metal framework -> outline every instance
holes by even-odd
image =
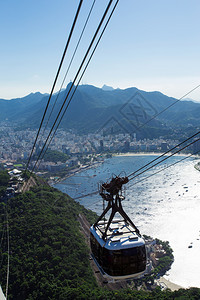
[[[138,235],[141,236],[139,231],[138,229],[131,220],[123,209],[121,201],[125,199],[125,198],[122,194],[122,186],[128,182],[128,178],[126,177],[115,177],[108,183],[103,183],[100,188],[100,194],[102,198],[108,202],[107,206],[106,208],[93,226],[95,228],[98,226],[99,220],[100,222],[110,209],[111,209],[111,213],[108,222],[106,222],[106,227],[104,232],[102,232],[102,237],[105,241],[107,238],[107,232],[112,221],[114,217],[117,212],[123,217],[125,222],[130,224]]]

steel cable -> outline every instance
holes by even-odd
[[[80,0],[74,20],[72,25],[68,39],[63,53],[59,67],[53,84],[50,95],[49,96],[46,106],[38,131],[32,148],[31,153],[28,160],[25,171],[26,172],[28,168],[31,158],[32,157],[35,146],[38,139],[39,134],[48,108],[53,92],[59,75],[64,59],[70,42],[77,19],[83,2],[83,0]]]
[[[56,98],[55,100],[52,108],[47,121],[45,127],[43,131],[43,136],[45,132],[47,127],[52,114],[58,99],[62,88],[63,86],[69,71],[73,61],[78,48],[80,43],[86,27],[88,22],[93,9],[94,5],[96,1],[96,0],[93,1],[93,2],[90,10],[86,20],[82,31],[78,41],[76,47],[74,51],[68,67],[63,80],[58,93],[57,92]]]
[[[39,167],[41,162],[44,157],[49,146],[53,138],[54,137],[57,130],[60,125],[61,122],[67,110],[74,95],[84,74],[93,56],[100,41],[110,20],[119,1],[120,0],[117,0],[114,7],[113,8],[107,21],[96,44],[85,67],[73,92],[61,117],[51,138],[50,139],[48,144],[42,156],[38,165],[38,169]]]
[[[49,133],[37,159],[31,171],[31,173],[33,172],[45,148],[48,141],[55,126],[63,109],[66,102],[75,83],[82,68],[89,53],[99,31],[106,16],[113,1],[114,0],[110,0],[108,5],[99,24],[97,29],[89,46],[84,57],[80,66],[77,72],[69,90],[60,110]],[[65,113],[72,99],[72,97],[71,97],[64,112]],[[90,63],[87,63],[87,67],[88,65]],[[119,0],[116,2],[117,4]],[[74,96],[74,92],[75,92],[74,90],[73,94]],[[64,116],[64,115],[65,114],[61,115]],[[116,5],[115,6],[116,8]],[[86,71],[86,68],[85,69]],[[80,80],[79,81],[80,83]],[[59,123],[60,125],[60,122]]]

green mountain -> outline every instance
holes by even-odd
[[[36,105],[43,99],[44,95],[38,92],[36,93],[32,93],[22,98],[18,98],[10,100],[8,100],[0,99],[0,121],[19,122],[19,120],[23,121],[25,116],[26,119],[28,115],[31,114],[32,108]]]
[[[38,185],[31,189],[32,191],[19,195],[14,198],[9,199],[7,204],[0,200],[0,236],[2,237],[0,250],[1,272],[1,286],[5,292],[7,273],[7,240],[6,236],[7,220],[8,215],[10,248],[10,265],[9,288],[8,298],[17,300],[30,299],[68,299],[68,295],[73,294],[73,289],[77,289],[81,284],[84,288],[93,289],[97,286],[90,267],[88,249],[79,228],[78,218],[78,214],[82,212],[87,215],[87,218],[94,221],[95,214],[85,209],[69,197],[50,187],[44,183],[42,185],[38,180]]]
[[[199,126],[200,122],[200,103],[195,103],[191,101],[177,101],[177,99],[167,96],[159,92],[145,92],[133,87],[124,90],[118,89],[102,89],[89,85],[81,85],[78,88],[59,127],[68,128],[72,128],[82,133],[105,131],[105,134],[110,132],[137,133],[137,136],[144,137],[153,137],[170,135],[176,129],[177,125],[186,128],[192,126]],[[27,127],[38,128],[49,96],[36,93],[21,99],[15,99],[8,101],[4,100],[0,100],[0,121],[5,121],[14,122],[25,128]],[[52,125],[56,116],[59,111],[70,87],[70,83],[65,90],[61,91],[60,95],[54,94],[51,100],[46,118],[47,123],[52,107],[56,101],[56,104],[48,125]]]

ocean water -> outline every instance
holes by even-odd
[[[185,157],[182,156],[174,156],[126,184],[126,198],[123,202],[124,209],[139,229],[141,233],[164,240],[168,240],[174,252],[175,260],[165,278],[185,288],[192,287],[200,287],[200,192],[200,172],[193,167],[199,160],[191,157],[152,176],[151,175],[170,165],[179,161]],[[123,176],[128,175],[149,162],[156,158],[155,156],[140,155],[136,156],[126,156],[114,157],[105,161],[104,163],[95,168],[91,168],[66,179],[63,183],[56,184],[55,187],[75,198],[98,190],[98,183],[107,181],[114,175],[119,175]],[[101,214],[103,209],[101,197],[98,194],[77,200],[86,207]]]

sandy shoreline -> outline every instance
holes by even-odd
[[[121,157],[126,156],[124,157],[129,156],[152,156],[150,155],[155,156],[159,156],[163,154],[164,153],[158,153],[152,152],[146,153],[148,152],[135,152],[137,153],[129,152],[125,152],[127,153],[122,153],[112,154],[113,157],[119,157],[123,156]]]
[[[113,157],[118,157],[135,156],[159,156],[163,155],[164,157],[164,153],[156,152],[140,152],[136,153],[128,152],[126,153],[122,153],[112,154]],[[178,154],[174,154],[174,156],[187,156],[187,154],[182,154],[176,153]],[[196,155],[192,155],[189,157],[193,157],[200,158],[200,156]],[[165,155],[165,156],[169,156],[173,153],[171,152],[170,152]]]
[[[165,289],[168,288],[172,291],[175,291],[180,289],[181,288],[185,289],[184,288],[184,287],[178,285],[168,280],[164,277],[163,276],[161,277],[157,280],[156,279],[157,283],[161,286],[161,288]]]

